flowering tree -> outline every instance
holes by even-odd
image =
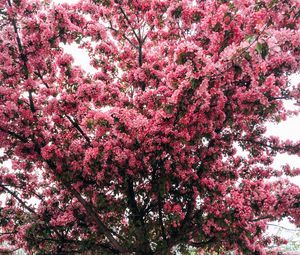
[[[23,248],[31,254],[76,254],[91,251],[95,254],[117,254],[156,255],[171,254],[175,248],[183,252],[190,247],[203,251],[220,251],[233,250],[238,254],[265,254],[264,247],[274,241],[264,234],[268,221],[287,217],[296,224],[300,224],[300,188],[286,180],[273,177],[298,175],[300,171],[287,165],[280,169],[274,169],[271,165],[276,153],[300,154],[299,142],[282,141],[277,137],[268,137],[265,133],[265,121],[281,122],[291,113],[284,108],[284,100],[291,100],[299,107],[300,87],[291,87],[287,76],[300,70],[300,3],[296,0],[147,0],[83,0],[73,5],[50,5],[48,1],[0,0],[0,128],[1,162],[11,161],[11,168],[1,167],[0,192],[6,196],[0,208],[1,241],[9,244],[9,250]],[[72,56],[65,53],[63,45],[77,43],[80,48],[87,50],[95,73],[88,73],[79,66],[74,65]],[[245,152],[238,153],[238,147]]]

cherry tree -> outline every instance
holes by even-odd
[[[203,252],[223,252],[230,250],[238,254],[266,254],[268,245],[282,240],[265,234],[268,222],[286,217],[295,224],[300,224],[300,187],[288,181],[287,177],[299,175],[300,170],[287,165],[278,170],[271,166],[277,153],[300,155],[300,142],[282,141],[277,137],[265,135],[265,122],[280,122],[299,111],[300,88],[289,84],[288,76],[300,70],[300,2],[295,0],[82,0],[75,4],[52,5],[49,1],[0,0],[0,133],[1,159],[0,192],[5,197],[0,206],[0,241],[6,243],[1,252],[5,253],[22,248],[30,254],[82,254],[91,250],[95,254],[167,255],[179,250],[183,255],[190,248]],[[89,72],[74,64],[73,56],[64,52],[64,45],[75,44],[87,52],[95,72]],[[284,103],[287,99],[295,103],[295,111],[286,110]],[[5,167],[8,161],[12,167]]]

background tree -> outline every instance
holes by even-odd
[[[220,251],[233,250],[238,254],[265,254],[264,247],[273,241],[264,234],[268,221],[289,217],[292,222],[299,224],[300,188],[286,179],[273,177],[298,175],[300,170],[285,166],[281,169],[274,169],[271,165],[276,153],[300,154],[299,142],[283,141],[276,137],[266,137],[266,121],[281,122],[291,113],[284,108],[284,100],[291,100],[299,107],[299,87],[290,86],[287,75],[300,71],[300,3],[296,0],[231,0],[176,0],[100,0],[96,1],[84,0],[74,5],[50,5],[48,1],[0,0],[0,102],[0,126],[1,162],[10,160],[11,168],[1,167],[0,188],[6,199],[2,204],[0,213],[1,241],[9,242],[11,249],[23,248],[31,254],[77,254],[91,251],[95,254],[134,254],[138,255],[169,254],[176,248],[183,253],[189,246],[204,251]],[[74,65],[72,56],[65,53],[62,46],[75,42],[88,52],[96,74],[87,73],[79,66]],[[236,150],[243,148],[243,155]]]

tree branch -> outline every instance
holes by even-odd
[[[24,54],[24,50],[23,47],[18,31],[17,23],[15,19],[13,18],[9,19],[11,20],[16,36],[17,43],[18,49],[20,53],[20,57],[23,62],[23,66],[25,70],[25,78],[28,79],[29,77],[29,70],[27,64],[28,59],[26,54]],[[33,95],[32,97],[33,90],[31,89],[30,88],[28,92],[29,94],[30,109],[33,114],[36,111],[33,100]],[[12,8],[11,0],[6,0],[8,1],[8,5]]]
[[[123,36],[130,44],[132,46],[136,49],[138,49],[138,47],[134,44],[133,43],[124,33]],[[112,25],[111,21],[109,21],[110,27],[107,27],[107,28],[112,30],[118,33],[119,33],[119,30],[118,30],[112,27],[114,26]]]
[[[99,219],[97,212],[93,209],[93,206],[88,203],[69,183],[66,183],[61,180],[63,186],[65,186],[70,193],[75,197],[78,199],[78,200],[84,207],[90,216],[94,219],[98,226],[101,233],[103,233],[108,239],[111,243],[113,248],[119,251],[120,252],[127,252],[127,250],[119,244],[119,243],[114,237],[111,230],[105,226],[103,222]],[[36,215],[35,211],[24,203],[16,194],[5,187],[2,188],[5,190],[19,201],[22,205],[25,208],[32,213]],[[0,130],[10,134],[11,135],[17,138],[22,142],[24,143],[29,142],[25,139],[17,134],[7,131],[3,130],[0,126]],[[56,168],[56,166],[53,162],[49,160],[45,160],[45,161],[51,169],[55,172]],[[40,155],[41,155],[41,151],[39,146],[37,145],[35,149],[36,152]]]
[[[110,242],[113,248],[118,251],[122,253],[126,253],[127,251],[114,237],[111,230],[107,227],[105,225],[99,218],[97,213],[94,209],[92,205],[91,205],[82,197],[80,193],[75,190],[69,183],[62,183],[73,196],[78,199],[79,202],[83,205],[85,209],[97,224],[100,231],[100,233],[104,234]],[[48,161],[47,160],[49,166],[49,159]],[[50,165],[54,165],[52,164],[50,163]]]
[[[279,227],[277,228],[283,229],[289,231],[291,231],[300,232],[300,230],[298,229],[292,229],[284,227],[279,225],[268,223],[267,224],[268,226]]]
[[[143,38],[141,38],[140,29],[139,31],[139,35],[138,35],[133,27],[132,27],[129,19],[123,8],[120,5],[119,8],[124,17],[128,24],[128,25],[131,29],[138,42],[138,47],[134,47],[138,49],[138,64],[140,68],[143,64],[143,54],[142,49],[144,41],[145,43],[146,37],[146,36]],[[145,91],[145,82],[141,82],[141,87],[142,91]]]
[[[126,186],[127,192],[127,203],[133,215],[132,216],[133,224],[136,228],[136,230],[137,240],[142,239],[142,242],[140,243],[138,248],[142,248],[144,252],[145,251],[150,252],[151,250],[147,231],[145,227],[145,223],[143,217],[143,216],[140,211],[136,202],[134,189],[133,185],[133,181],[131,176],[127,175],[125,178],[127,179],[127,188]]]
[[[0,127],[0,131],[1,131],[8,134],[13,137],[21,141],[21,142],[26,143],[28,142],[27,138],[24,137],[12,131],[6,130],[4,128]]]
[[[199,248],[204,247],[211,243],[214,243],[216,241],[216,237],[213,237],[207,240],[208,241],[198,242],[191,242],[189,243],[191,246]]]
[[[87,136],[81,128],[76,120],[75,121],[73,120],[72,119],[70,116],[66,115],[67,119],[70,121],[74,128],[78,130],[79,132],[85,139],[88,143],[89,144],[91,144],[90,138]]]
[[[48,84],[44,81],[43,77],[40,72],[39,70],[34,73],[39,77],[42,82],[46,87],[46,88],[50,88]]]
[[[16,199],[25,209],[35,215],[37,215],[37,213],[23,201],[21,200],[23,199],[20,199],[16,192],[12,191],[5,186],[1,184],[0,183],[0,187],[1,187]]]
[[[162,204],[160,192],[158,190],[158,206],[159,212],[158,210],[159,214],[159,222],[162,234],[163,239],[167,246],[168,248],[168,240],[166,234],[165,227],[163,222],[162,209]]]
[[[123,8],[122,8],[120,4],[119,8],[124,17],[128,24],[135,36],[139,43],[140,43],[141,39],[137,34],[133,27],[132,27],[129,19]]]
[[[78,130],[79,132],[85,139],[88,143],[89,144],[91,143],[90,139],[84,132],[81,128],[77,121],[72,119],[70,116],[66,115],[67,119],[70,121],[74,128]],[[41,79],[41,80],[44,85],[48,88],[50,88],[48,84],[44,81],[43,77],[39,71],[34,73]],[[62,117],[63,118],[62,114],[60,117]]]
[[[4,250],[5,249],[0,248],[1,255],[2,254],[7,254],[11,255],[12,254],[16,251],[21,249],[22,248],[19,247],[10,249],[9,248]]]

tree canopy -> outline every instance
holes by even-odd
[[[91,250],[95,254],[170,255],[177,249],[183,254],[190,247],[202,251],[233,251],[237,254],[267,254],[265,247],[280,240],[266,235],[267,222],[288,217],[296,226],[300,224],[300,188],[285,177],[298,175],[300,171],[287,165],[277,170],[271,165],[277,153],[300,155],[300,141],[283,141],[276,137],[266,135],[266,122],[280,122],[299,110],[300,88],[289,83],[288,76],[300,70],[300,2],[295,0],[82,0],[75,4],[54,5],[48,1],[0,0],[0,133],[1,163],[10,162],[12,167],[0,167],[0,192],[5,198],[0,207],[0,240],[10,246],[1,252],[23,248],[30,254],[82,254]],[[75,64],[72,55],[65,53],[64,46],[74,44],[87,51],[95,72],[88,72]],[[284,108],[286,99],[294,102],[296,111],[292,112]]]

